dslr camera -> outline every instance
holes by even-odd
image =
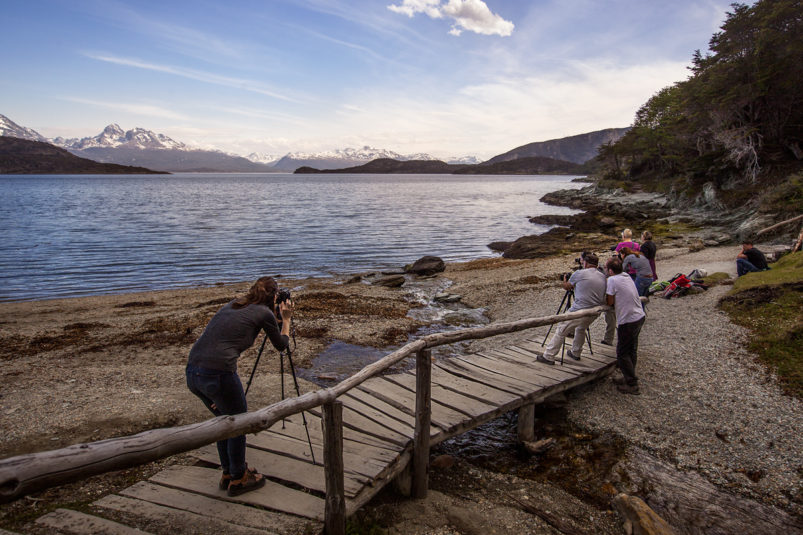
[[[277,293],[276,301],[275,306],[275,315],[278,320],[281,320],[280,304],[285,302],[291,299],[291,293],[289,289],[280,288]]]
[[[588,254],[588,251],[583,251],[580,256],[574,259],[575,265],[571,267],[571,271],[565,272],[560,275],[560,280],[564,281],[568,280],[572,273],[580,269],[582,269],[586,254]]]

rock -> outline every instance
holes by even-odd
[[[356,275],[349,278],[346,282],[346,284],[353,284],[361,282],[363,278],[362,277],[361,275]]]
[[[436,457],[430,463],[430,467],[433,469],[446,469],[454,466],[455,462],[455,458],[447,454],[443,454]]]
[[[555,439],[551,438],[548,438],[533,442],[526,441],[522,442],[526,450],[532,454],[538,454],[542,453],[552,447],[555,443]]]
[[[616,226],[616,223],[614,219],[609,217],[602,217],[599,221],[599,223],[600,227],[607,228]]]
[[[418,275],[432,275],[445,271],[445,264],[441,258],[434,256],[424,256],[416,261],[406,272]]]
[[[377,285],[388,287],[400,287],[407,281],[403,275],[392,275],[378,278],[371,283]]]
[[[501,532],[493,525],[481,514],[475,511],[460,507],[453,506],[448,509],[446,515],[447,521],[456,528],[461,533],[467,535],[487,535],[498,534]]]
[[[459,302],[462,298],[462,296],[456,294],[444,293],[439,293],[434,296],[433,300],[436,302],[446,303],[450,303]]]
[[[626,533],[629,535],[676,535],[676,533],[667,522],[654,511],[640,498],[621,493],[613,498],[613,504],[623,521]]]
[[[556,227],[541,235],[524,236],[518,239],[504,252],[503,257],[513,259],[524,259],[539,258],[570,251],[578,252],[585,250],[597,250],[608,249],[613,239],[609,236],[593,233],[574,232],[564,227]],[[567,265],[567,270],[572,267]]]
[[[696,239],[697,240],[692,240],[688,247],[690,252],[696,252],[701,250],[705,248],[705,246],[702,240]]]
[[[498,241],[488,244],[487,247],[492,250],[499,252],[503,252],[508,249],[513,242],[507,241]]]

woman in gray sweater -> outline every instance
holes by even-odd
[[[209,410],[216,416],[240,414],[247,411],[245,395],[237,370],[237,360],[242,352],[252,346],[260,331],[264,330],[276,349],[282,352],[289,344],[290,325],[294,307],[292,301],[288,300],[279,305],[281,320],[281,329],[274,314],[278,289],[276,281],[270,277],[262,277],[253,285],[245,296],[228,303],[216,313],[191,349],[186,369],[187,385],[191,392],[200,398]],[[223,474],[218,488],[227,491],[229,496],[235,496],[265,486],[265,477],[254,469],[249,469],[245,463],[246,437],[242,435],[216,442]]]

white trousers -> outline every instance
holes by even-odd
[[[580,357],[587,338],[586,332],[591,323],[599,316],[594,315],[566,321],[556,324],[556,329],[552,337],[549,341],[544,352],[544,357],[550,359],[554,358],[559,352],[567,334],[573,330],[574,334],[571,351],[575,356]]]

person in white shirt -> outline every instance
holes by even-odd
[[[614,257],[607,262],[606,267],[608,274],[606,293],[607,304],[614,307],[617,321],[617,364],[624,377],[620,380],[616,381],[619,392],[638,395],[640,391],[635,371],[637,360],[638,338],[646,317],[635,284],[629,275],[623,272],[621,259]]]
[[[603,305],[605,300],[606,277],[597,269],[598,263],[598,256],[585,252],[581,255],[583,268],[572,273],[570,277],[561,282],[563,289],[574,292],[574,302],[567,312],[572,312]],[[568,333],[574,331],[574,336],[572,346],[567,352],[568,356],[575,360],[580,360],[584,344],[586,340],[586,333],[589,326],[598,316],[598,314],[565,321],[558,324],[555,332],[546,347],[543,356],[538,355],[536,360],[543,363],[552,365]]]

